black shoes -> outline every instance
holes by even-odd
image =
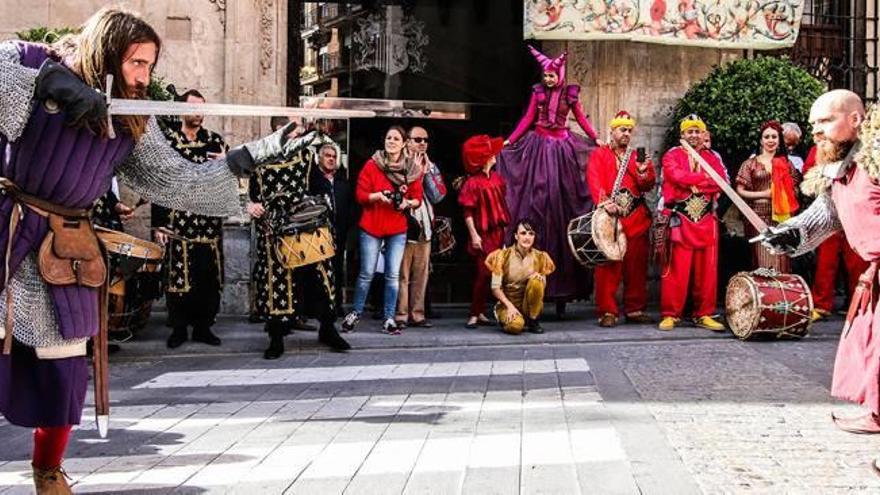
[[[172,334],[168,338],[166,343],[169,349],[175,349],[179,347],[188,340],[188,333],[186,327],[179,327],[173,329]]]
[[[284,348],[283,335],[279,333],[273,333],[270,337],[270,343],[268,347],[264,352],[263,357],[267,360],[271,360],[278,359],[284,352]]]
[[[340,336],[334,324],[332,323],[322,323],[319,329],[318,341],[330,347],[333,350],[339,352],[344,352],[351,349],[351,345],[344,339]]]
[[[527,317],[526,322],[526,328],[530,333],[539,334],[543,334],[544,330],[538,321]]]
[[[203,327],[201,328],[195,328],[192,335],[192,341],[198,342],[213,346],[221,346],[221,339],[214,334],[212,332],[209,327]]]

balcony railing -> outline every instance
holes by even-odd
[[[341,15],[346,13],[346,7],[336,3],[327,3],[320,6],[320,11],[321,21],[326,22],[335,19]]]
[[[332,53],[326,53],[319,55],[318,62],[321,74],[324,75],[340,70],[344,67],[343,60],[340,53],[336,52]]]
[[[319,13],[320,9],[316,6],[306,6],[303,11],[303,16],[302,31],[309,31],[318,27],[319,23]]]

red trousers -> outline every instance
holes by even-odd
[[[838,232],[818,246],[816,253],[816,271],[812,291],[815,309],[826,311],[830,313],[833,309],[834,296],[837,274],[841,255],[846,270],[848,283],[848,297],[851,297],[859,277],[868,267],[869,263],[861,258],[850,246],[842,232]]]
[[[35,467],[46,470],[56,468],[60,466],[67,446],[72,425],[66,425],[57,427],[39,427],[34,430],[34,446],[32,462]]]
[[[649,243],[648,232],[646,231],[633,238],[627,238],[627,248],[626,253],[622,261],[609,263],[598,266],[594,269],[595,298],[598,316],[608,313],[615,315],[619,313],[616,298],[617,289],[622,281],[624,286],[623,293],[623,304],[625,314],[631,314],[646,310],[647,303],[647,276],[649,253]]]
[[[485,265],[486,257],[492,252],[503,247],[504,228],[501,228],[481,234],[483,250],[477,253],[470,245],[468,248],[469,253],[474,257],[475,263],[475,276],[472,295],[472,303],[470,307],[470,316],[479,316],[485,312],[490,291],[491,273]]]
[[[678,242],[672,242],[669,265],[663,269],[661,275],[661,316],[681,317],[687,298],[691,278],[693,274],[693,317],[711,316],[716,312],[717,296],[717,272],[718,250],[717,242],[701,249],[691,249]]]

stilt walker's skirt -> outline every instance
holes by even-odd
[[[511,216],[511,223],[505,240],[508,245],[512,240],[516,221],[529,218],[538,228],[536,247],[549,253],[558,268],[548,279],[545,295],[548,299],[569,300],[589,297],[591,277],[586,276],[585,270],[575,261],[568,244],[567,227],[570,220],[591,210],[592,206],[586,179],[586,165],[594,146],[581,136],[570,133],[564,138],[545,137],[531,130],[514,144],[505,148],[498,157],[498,169],[506,181],[507,192],[506,197]]]

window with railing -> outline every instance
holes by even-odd
[[[339,52],[334,52],[330,53],[322,53],[319,57],[319,65],[322,75],[336,70],[342,68],[342,59]]]
[[[793,61],[827,84],[830,89],[850,89],[869,101],[878,101],[878,6],[880,0],[807,0],[804,5],[804,13],[799,37],[795,45],[788,53]]]
[[[344,8],[342,9],[340,8],[340,4],[334,3],[326,3],[321,6],[321,18],[325,21],[334,19],[338,17],[344,13]]]
[[[302,30],[305,31],[318,27],[320,6],[311,4],[307,4],[303,9]]]

